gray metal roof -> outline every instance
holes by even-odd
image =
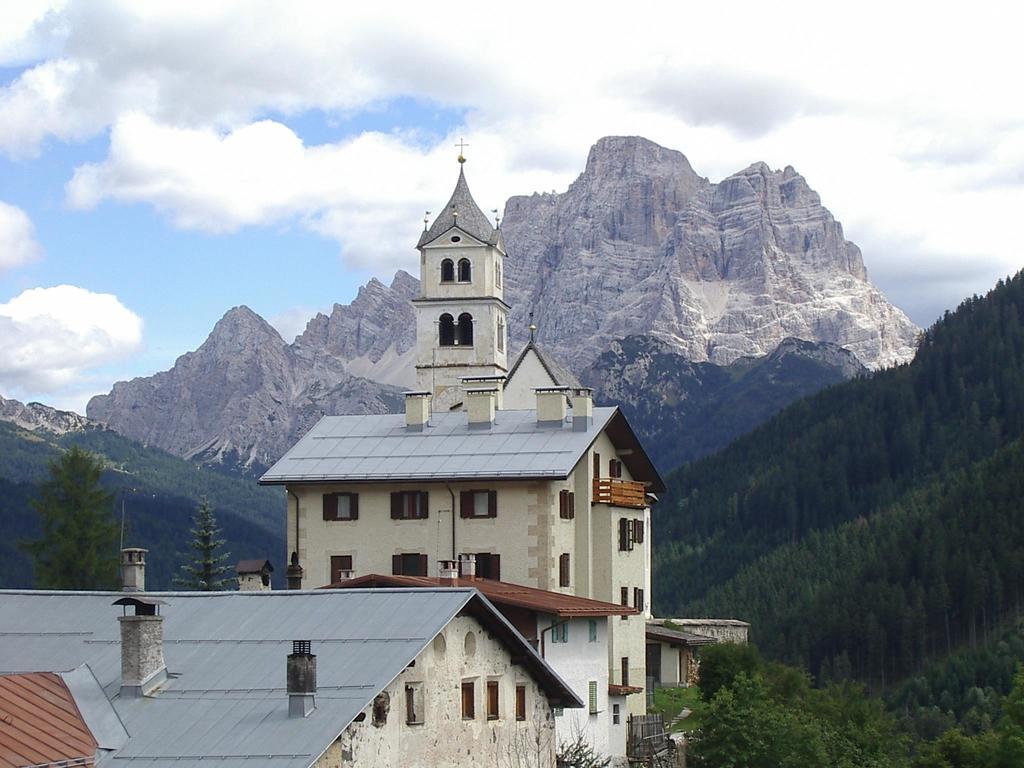
[[[431,414],[429,427],[418,433],[407,429],[404,414],[325,416],[259,479],[261,484],[310,482],[397,481],[484,479],[566,478],[594,440],[618,411],[614,406],[593,408],[593,423],[587,431],[574,431],[569,420],[559,428],[538,425],[536,410],[499,410],[490,429],[470,429],[465,411]]]
[[[169,678],[155,697],[119,698],[120,672],[119,608],[110,604],[124,593],[16,591],[0,591],[0,673],[71,670],[88,663],[132,738],[112,755],[122,765],[134,768],[165,767],[171,759],[176,766],[211,766],[264,765],[279,768],[305,768],[313,763],[381,689],[385,688],[460,611],[467,610],[484,622],[520,657],[550,695],[568,695],[567,706],[581,705],[565,684],[475,589],[395,589],[387,590],[328,590],[304,592],[163,593],[164,649]],[[287,718],[286,657],[295,639],[310,640],[317,659],[317,707],[307,718]]]
[[[462,167],[460,167],[459,177],[451,198],[435,219],[429,229],[422,234],[417,244],[418,248],[440,236],[453,227],[456,227],[484,243],[495,244],[499,243],[499,232],[478,206],[469,190]]]

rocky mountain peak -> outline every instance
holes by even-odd
[[[36,402],[25,404],[13,399],[6,399],[0,396],[0,421],[10,422],[19,427],[31,431],[39,430],[59,435],[82,430],[95,423],[90,420],[74,412],[61,410]]]

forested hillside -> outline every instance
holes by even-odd
[[[201,496],[206,496],[213,506],[233,560],[266,556],[278,565],[284,563],[284,503],[279,490],[259,487],[251,480],[238,479],[197,466],[159,450],[145,447],[108,430],[93,427],[59,436],[40,431],[30,432],[0,421],[0,522],[0,588],[32,587],[31,562],[18,548],[17,541],[38,535],[36,515],[31,506],[37,483],[47,475],[48,462],[73,443],[100,455],[108,467],[102,482],[116,495],[111,514],[119,516],[122,499],[127,515],[125,545],[148,547],[147,586],[153,589],[170,589],[172,576],[188,547],[191,517]]]
[[[913,363],[832,388],[794,405],[721,453],[682,468],[669,479],[670,492],[656,510],[656,609],[662,613],[739,615],[754,622],[753,634],[769,655],[807,664],[816,675],[853,675],[883,682],[911,673],[926,655],[944,653],[962,643],[982,644],[1004,618],[1018,614],[1024,571],[1024,530],[1020,523],[1024,491],[1024,277],[1020,273],[982,298],[969,299],[925,333]]]

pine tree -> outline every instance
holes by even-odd
[[[40,519],[41,537],[21,544],[22,548],[33,558],[35,587],[45,589],[114,589],[117,585],[118,553],[118,528],[112,513],[113,497],[99,485],[104,466],[99,458],[75,446],[49,464],[50,477],[40,485],[40,497],[32,504]]]
[[[224,562],[230,557],[229,553],[220,551],[226,541],[220,538],[221,530],[217,524],[214,513],[207,499],[203,497],[193,518],[193,526],[190,532],[193,538],[191,545],[193,552],[190,562],[185,563],[181,566],[182,576],[173,578],[175,584],[188,590],[207,591],[225,590],[229,580],[223,577],[230,569]]]

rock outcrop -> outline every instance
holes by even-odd
[[[584,171],[565,193],[513,197],[508,201],[502,226],[509,252],[506,298],[513,307],[510,327],[517,342],[525,341],[531,311],[542,342],[579,368],[591,363],[615,339],[649,334],[665,341],[689,360],[727,364],[742,357],[768,355],[787,337],[837,344],[852,351],[870,369],[907,361],[913,356],[918,328],[869,283],[859,248],[844,238],[842,229],[799,173],[789,167],[777,172],[760,162],[716,184],[698,176],[683,155],[638,137],[608,137],[593,146]]]
[[[9,422],[28,431],[42,431],[58,435],[80,431],[93,424],[90,420],[74,412],[61,410],[36,402],[25,404],[13,399],[6,399],[0,396],[0,421]]]

